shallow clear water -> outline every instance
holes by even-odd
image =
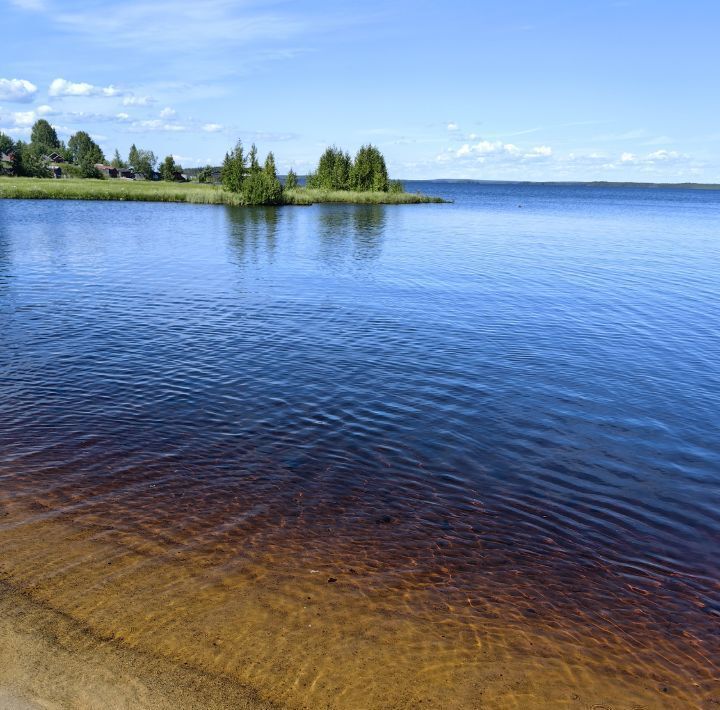
[[[259,210],[166,204],[0,201],[0,538],[5,548],[2,579],[105,636],[256,688],[264,698],[293,706],[367,707],[433,705],[468,707],[590,706],[703,707],[717,700],[720,608],[720,193],[701,191],[424,183],[407,187],[455,199],[452,205],[374,206],[335,205]]]

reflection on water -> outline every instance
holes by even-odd
[[[331,205],[281,210],[79,203],[2,203],[0,271],[10,286],[0,293],[0,528],[2,592],[42,606],[25,616],[65,628],[54,636],[74,654],[63,675],[83,683],[77,662],[86,648],[112,643],[122,669],[176,678],[175,687],[191,689],[168,706],[192,706],[193,692],[237,692],[237,705],[273,702],[292,707],[711,707],[718,699],[719,546],[718,443],[720,255],[714,235],[719,197],[667,192],[657,201],[646,192],[524,187],[519,198],[508,186],[461,187],[457,204],[403,207]],[[125,703],[154,708],[149,696]]]

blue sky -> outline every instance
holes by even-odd
[[[354,151],[368,141],[382,148],[394,177],[559,180],[588,179],[720,182],[720,42],[720,4],[714,0],[528,0],[432,2],[420,0],[311,1],[195,0],[0,0],[4,44],[0,66],[0,131],[27,138],[32,121],[45,116],[65,139],[77,129],[89,130],[109,155],[117,146],[124,155],[133,142],[162,156],[173,154],[185,167],[219,162],[235,141],[256,142],[261,153],[274,150],[280,170],[308,171],[329,143]]]

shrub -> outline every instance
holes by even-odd
[[[242,182],[241,192],[244,205],[276,205],[282,203],[282,187],[278,179],[272,177],[263,171],[258,171],[250,173]]]

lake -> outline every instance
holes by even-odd
[[[455,200],[453,204],[396,206],[322,205],[274,209],[112,202],[0,201],[0,650],[18,659],[0,679],[14,693],[70,707],[180,707],[437,708],[710,708],[720,694],[720,191],[463,183],[408,183],[407,188]]]

